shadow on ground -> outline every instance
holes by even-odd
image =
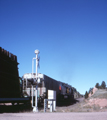
[[[0,105],[0,113],[16,113],[23,112],[27,112],[32,110],[31,105],[22,104],[20,105]]]
[[[58,103],[57,106],[60,107],[72,105],[77,104],[75,103],[80,102],[78,100],[74,99],[70,101],[63,101]]]
[[[0,105],[0,113],[13,113],[26,112],[32,112],[32,109],[31,104],[20,104],[22,105],[18,104],[20,105]],[[63,101],[58,103],[57,106],[60,107],[73,105],[79,102],[80,101],[75,99],[71,101]],[[44,106],[42,105],[40,106],[39,104],[38,107],[39,110],[43,110],[44,108]]]

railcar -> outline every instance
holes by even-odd
[[[41,81],[40,85],[39,83],[38,86],[38,102],[41,102],[39,101],[43,102],[43,99],[47,99],[48,97],[48,90],[51,90],[56,91],[56,103],[57,105],[62,102],[67,101],[65,102],[69,102],[74,99],[74,95],[72,86],[62,82],[56,80],[51,78],[46,75],[42,74],[39,73],[38,75]],[[30,96],[31,96],[32,90],[32,85],[30,81],[29,83],[29,79],[32,79],[32,75],[31,73],[26,73],[28,74],[24,74],[23,77],[23,91],[25,95]],[[34,86],[33,93],[36,86],[35,84]],[[33,77],[36,78],[36,74],[32,74],[35,76]]]
[[[17,61],[17,57],[18,56],[14,55],[8,51],[0,47],[0,103],[13,103],[11,104],[17,103],[21,103],[30,102],[30,99],[28,98],[24,98],[22,94],[21,78],[19,76],[18,69],[18,65],[19,63]]]

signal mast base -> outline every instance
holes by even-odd
[[[38,112],[38,107],[33,107],[33,112]]]

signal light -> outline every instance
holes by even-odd
[[[61,90],[61,86],[59,86],[59,90]]]

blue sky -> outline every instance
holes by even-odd
[[[35,57],[34,50],[36,49],[40,50],[40,67],[39,72],[47,75],[55,79],[69,84],[76,88],[83,95],[87,89],[88,91],[90,87],[94,87],[97,81],[100,85],[103,80],[107,83],[107,0],[0,0],[0,46],[5,49],[16,55],[17,55],[19,64],[19,75],[23,77],[23,74],[32,72],[32,58]]]

